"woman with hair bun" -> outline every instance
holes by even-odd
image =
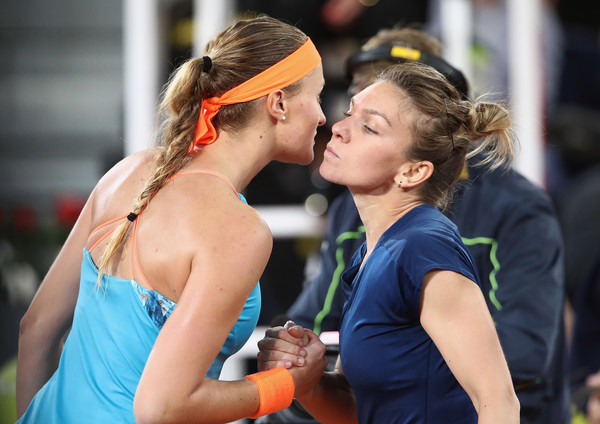
[[[324,82],[321,59],[311,40],[297,28],[265,16],[232,24],[207,44],[204,57],[192,58],[176,70],[165,91],[160,110],[162,119],[157,146],[123,159],[99,181],[21,323],[18,359],[17,391],[19,423],[140,423],[229,422],[249,416],[255,417],[287,407],[294,397],[294,382],[289,371],[281,369],[251,375],[239,381],[218,381],[223,361],[242,347],[256,326],[260,309],[260,278],[272,250],[272,237],[268,226],[240,194],[259,171],[273,160],[301,164],[311,163],[317,127],[326,123],[319,101]],[[53,362],[59,348],[63,349],[58,366]]]
[[[259,342],[259,370],[294,364],[290,369],[297,381],[296,397],[309,413],[321,423],[413,424],[420,423],[519,423],[519,405],[495,328],[481,290],[476,268],[455,226],[440,210],[446,206],[463,169],[466,157],[483,157],[479,165],[494,169],[511,163],[513,151],[509,116],[505,109],[495,103],[475,102],[463,98],[444,76],[430,66],[413,61],[389,67],[378,76],[377,81],[353,97],[345,119],[333,125],[331,140],[328,145],[319,171],[326,180],[349,187],[365,228],[366,240],[340,278],[346,296],[340,324],[339,358],[334,371],[323,373],[321,361],[325,348],[313,332],[289,322],[285,326],[269,329],[264,339]]]

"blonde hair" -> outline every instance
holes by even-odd
[[[513,157],[513,140],[510,117],[507,110],[499,104],[480,101],[461,100],[461,96],[442,74],[431,67],[417,62],[409,62],[388,67],[377,79],[386,81],[398,87],[406,96],[407,106],[413,117],[410,129],[411,142],[404,154],[407,159],[419,161],[423,160],[430,161],[434,166],[433,174],[425,183],[420,192],[423,201],[434,205],[443,210],[447,207],[452,197],[454,187],[465,165],[465,159],[481,154],[481,158],[476,165],[487,166],[490,170],[511,164]]]
[[[221,95],[251,78],[288,56],[307,40],[307,36],[296,27],[264,15],[252,19],[238,21],[219,33],[207,43],[204,54],[212,60],[212,66],[209,72],[204,72],[204,58],[192,58],[185,62],[173,73],[165,87],[159,113],[162,122],[159,127],[158,136],[159,152],[155,159],[155,173],[147,182],[133,204],[132,212],[138,214],[144,209],[153,194],[159,190],[169,178],[184,167],[189,161],[188,149],[193,139],[202,99]],[[237,104],[223,106],[213,121],[214,128],[234,132],[243,128],[247,125],[255,107],[256,100]],[[115,230],[100,260],[99,267],[99,281],[115,257],[126,238],[131,222],[125,221]],[[297,89],[299,83],[295,83],[285,89],[293,94]]]

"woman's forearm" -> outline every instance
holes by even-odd
[[[506,390],[506,393],[501,393],[491,394],[485,398],[480,399],[474,398],[474,404],[478,414],[478,424],[493,424],[520,423],[520,405],[518,399],[512,390]]]
[[[325,424],[349,424],[357,422],[355,399],[351,389],[343,374],[335,371],[324,373],[318,383],[308,392],[296,398],[308,412],[319,422]]]
[[[24,333],[22,328],[19,340],[16,388],[17,412],[18,417],[22,416],[35,395],[49,379],[57,367],[60,348],[60,343],[50,346],[45,345],[45,343],[31,334]]]

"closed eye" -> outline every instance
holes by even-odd
[[[365,124],[363,126],[364,131],[369,134],[377,135],[379,134],[378,131],[377,131]],[[347,111],[343,113],[346,117],[348,117],[352,116],[351,112],[349,111]]]
[[[376,135],[380,134],[377,131],[371,128],[367,125],[363,125],[364,131],[370,134]]]

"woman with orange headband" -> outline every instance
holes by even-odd
[[[325,123],[319,97],[324,83],[320,56],[309,38],[296,28],[266,16],[232,24],[207,44],[205,57],[191,59],[179,68],[167,85],[160,111],[163,119],[157,146],[123,159],[99,181],[22,321],[18,355],[17,400],[19,423],[147,422],[228,422],[249,416],[256,417],[289,406],[294,395],[294,381],[290,372],[282,369],[250,375],[239,381],[218,381],[223,362],[246,342],[257,322],[260,309],[259,281],[272,249],[272,234],[257,212],[246,204],[240,193],[263,167],[273,160],[301,164],[311,163],[317,127]],[[53,358],[62,347],[58,366]]]

